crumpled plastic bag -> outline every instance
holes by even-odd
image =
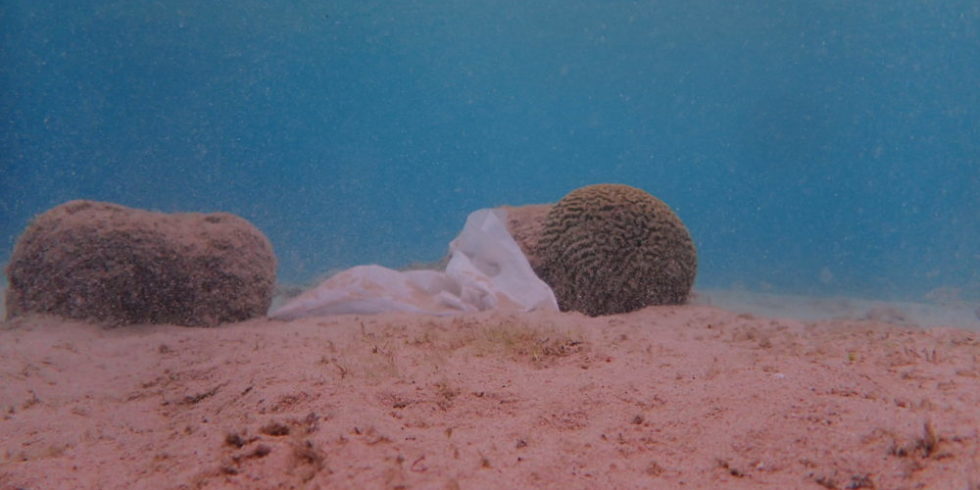
[[[502,209],[482,209],[469,214],[462,231],[450,244],[450,259],[444,271],[430,270],[397,271],[377,265],[356,266],[338,273],[271,312],[270,318],[288,320],[305,317],[347,314],[371,314],[397,311],[441,315],[490,310],[524,311],[539,310],[558,311],[557,301],[550,287],[535,275],[527,259],[506,228],[506,211]]]

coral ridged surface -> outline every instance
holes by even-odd
[[[681,220],[666,203],[638,188],[615,184],[598,184],[574,190],[555,205],[548,214],[536,252],[540,261],[535,268],[536,273],[552,287],[563,311],[577,311],[593,316],[630,312],[651,305],[684,303],[688,297],[695,278],[697,266],[696,250],[689,232]]]
[[[18,240],[7,269],[9,284],[6,300],[7,316],[14,317],[33,312],[55,314],[63,317],[116,324],[157,323],[203,326],[248,319],[265,314],[270,304],[275,280],[276,261],[271,245],[265,236],[245,219],[226,213],[191,213],[167,214],[134,209],[111,203],[88,201],[70,201],[37,216]]]

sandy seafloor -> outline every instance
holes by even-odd
[[[0,323],[0,489],[258,488],[649,488],[980,489],[980,328],[970,305],[938,306],[816,299],[707,290],[692,305],[649,308],[629,314],[592,318],[573,313],[486,313],[444,317],[397,314],[314,318],[285,322],[260,319],[212,328],[140,325],[112,329],[41,315]]]

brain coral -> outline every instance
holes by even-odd
[[[7,268],[9,286],[6,292],[7,317],[11,318],[33,312],[55,314],[63,317],[117,324],[166,323],[207,326],[248,319],[265,314],[271,302],[275,279],[276,260],[271,244],[262,232],[244,219],[227,213],[186,213],[166,214],[130,208],[116,204],[92,201],[70,201],[37,216],[18,240]]]
[[[629,312],[650,305],[683,303],[690,293],[696,273],[697,259],[694,245],[688,230],[667,204],[644,191],[630,186],[613,184],[599,184],[576,189],[555,204],[545,219],[544,229],[536,250],[540,262],[535,268],[536,273],[553,288],[561,309],[579,311],[592,316]]]

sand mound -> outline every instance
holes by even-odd
[[[0,331],[0,435],[0,480],[5,488],[516,488],[976,488],[980,483],[980,346],[976,332],[953,329],[918,330],[868,321],[804,323],[734,314],[706,306],[666,306],[592,319],[576,313],[474,314],[443,318],[397,314],[274,322],[258,320],[206,329],[153,325],[109,329],[46,317],[28,317],[5,323]]]

